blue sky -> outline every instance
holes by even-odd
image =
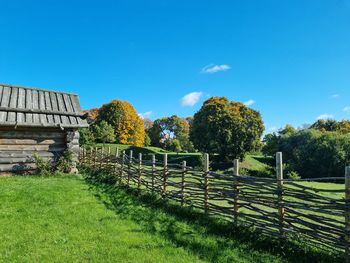
[[[75,92],[79,94],[83,108],[96,107],[113,99],[129,100],[139,112],[154,118],[171,115],[190,116],[198,109],[206,98],[214,95],[225,96],[234,101],[250,102],[251,106],[261,112],[268,132],[289,123],[298,126],[304,123],[310,123],[320,116],[332,116],[337,119],[350,118],[350,0],[294,0],[190,1],[172,0],[76,1],[0,0],[1,17],[0,22],[0,83],[6,83]],[[186,95],[191,93],[185,100],[180,100]]]

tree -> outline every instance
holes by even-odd
[[[225,97],[212,97],[206,100],[201,108],[194,116],[191,127],[190,136],[191,140],[196,148],[201,151],[220,155],[226,158],[239,158],[243,159],[246,153],[257,148],[260,143],[260,139],[264,130],[263,122],[260,113],[238,102],[231,102]]]
[[[186,119],[174,115],[170,117],[166,117],[155,120],[152,127],[148,131],[151,140],[151,144],[158,147],[179,152],[180,151],[193,151],[193,146],[189,139],[189,125]]]
[[[283,128],[281,129],[276,133],[275,131],[274,133],[266,134],[263,140],[263,145],[262,150],[263,154],[273,156],[276,152],[280,151],[280,146],[282,138],[286,138],[296,133],[298,131],[292,125],[288,124]]]
[[[92,145],[95,140],[93,132],[88,128],[83,128],[79,129],[79,136],[80,134],[79,141],[80,145]]]
[[[90,108],[92,109],[84,110],[83,111],[86,115],[87,113],[87,118],[86,118],[88,123],[91,124],[97,119],[99,108]]]
[[[97,124],[93,126],[93,130],[95,135],[95,138],[99,141],[103,143],[110,143],[115,142],[115,136],[113,126],[112,126],[105,121],[102,121]]]
[[[318,120],[313,124],[310,127],[310,129],[313,129],[318,130],[324,132],[338,132],[342,134],[350,133],[350,122],[349,120],[345,120],[339,121],[331,119],[327,119],[329,120]]]
[[[136,111],[132,105],[128,102],[119,100],[114,100],[109,103],[105,104],[100,108],[98,112],[97,123],[105,121],[113,127],[117,142],[123,144],[128,144],[136,146],[144,146],[145,134],[144,123],[141,117],[139,117]]]

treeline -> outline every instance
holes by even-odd
[[[81,144],[91,144],[96,142],[105,143],[114,143],[127,144],[137,146],[156,146],[170,151],[179,152],[190,152],[199,151],[217,155],[227,159],[239,158],[243,159],[246,153],[261,148],[261,143],[260,139],[264,130],[264,125],[260,113],[250,108],[239,102],[230,101],[225,97],[212,97],[205,101],[200,109],[193,117],[183,118],[175,115],[154,120],[140,118],[135,109],[130,103],[119,100],[114,100],[97,108],[86,111],[86,116],[90,124],[90,129],[81,129],[80,133],[81,137]]]
[[[262,150],[265,155],[273,155],[279,151],[283,152],[287,173],[292,177],[312,178],[321,177],[344,177],[344,167],[350,164],[350,121],[345,120],[341,121],[331,120],[319,120],[307,128],[298,130],[289,125],[275,133],[267,134],[263,141],[264,145]]]

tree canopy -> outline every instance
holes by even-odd
[[[101,123],[99,122],[104,121],[113,126],[117,142],[123,144],[128,144],[136,146],[143,146],[145,138],[145,130],[143,121],[141,117],[139,117],[136,111],[132,105],[128,102],[119,100],[114,100],[109,103],[105,104],[99,109],[97,119],[97,123]]]
[[[170,117],[166,117],[158,119],[153,122],[153,126],[149,129],[148,128],[148,133],[151,140],[151,145],[155,146],[170,150],[179,152],[180,151],[193,151],[193,146],[189,139],[189,124],[185,118],[181,118],[175,115]]]
[[[310,129],[315,129],[323,132],[328,131],[339,132],[343,134],[350,133],[350,122],[349,120],[345,120],[339,121],[331,119],[327,119],[329,120],[318,120],[313,124],[310,127]]]
[[[115,138],[116,139],[113,126],[109,124],[105,121],[102,121],[92,126],[92,130],[94,131],[94,135],[96,140],[101,142],[104,143],[111,143],[115,142]]]
[[[195,147],[202,152],[215,153],[227,158],[239,158],[243,159],[246,153],[255,149],[260,145],[260,141],[264,128],[263,122],[260,113],[238,102],[230,101],[225,97],[212,97],[205,101],[200,110],[194,115],[191,126],[190,137]]]

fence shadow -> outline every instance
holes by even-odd
[[[142,230],[152,234],[160,235],[173,243],[197,255],[201,258],[210,262],[238,262],[233,259],[235,251],[243,255],[241,260],[249,259],[253,260],[255,251],[266,252],[277,256],[287,262],[293,262],[297,263],[304,262],[343,262],[343,258],[335,258],[325,252],[318,250],[308,249],[301,243],[282,242],[278,240],[270,239],[263,237],[256,232],[246,229],[232,226],[233,225],[205,215],[190,208],[182,207],[169,201],[164,200],[155,195],[140,192],[136,190],[122,186],[116,186],[115,177],[111,176],[107,173],[86,171],[86,181],[94,192],[96,197],[109,209],[113,211],[123,218],[127,218],[132,220],[140,226]],[[242,249],[246,251],[249,253],[242,253]]]

